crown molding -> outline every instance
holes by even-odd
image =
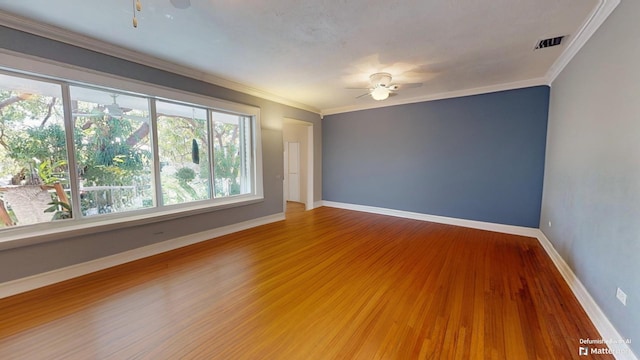
[[[452,91],[405,99],[388,101],[380,101],[375,103],[326,109],[322,110],[322,115],[331,115],[362,110],[366,110],[385,107],[430,101],[468,96],[483,94],[501,91],[544,85],[550,86],[550,84],[545,77],[537,78],[508,83],[498,84],[468,89]]]
[[[600,2],[587,19],[576,35],[571,37],[571,40],[566,49],[556,60],[549,69],[546,74],[547,82],[550,84],[557,78],[562,71],[602,24],[619,4],[621,0],[600,0]]]
[[[39,23],[29,19],[11,14],[0,12],[0,24],[11,28],[101,53],[202,81],[260,98],[322,115],[327,115],[428,101],[467,96],[541,85],[551,85],[564,68],[579,51],[619,4],[621,0],[601,0],[580,29],[572,38],[566,49],[551,66],[544,77],[482,87],[440,93],[406,99],[324,109],[318,109],[312,106],[304,104],[243,84],[201,71],[121,47],[90,37],[72,32],[55,26]]]
[[[315,113],[320,115],[320,110],[314,107],[291,100],[285,98],[254,87],[230,80],[208,73],[151,56],[90,37],[66,30],[55,26],[37,22],[33,20],[5,12],[0,12],[0,25],[46,38],[118,58],[202,81],[263,99]]]

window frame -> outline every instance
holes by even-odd
[[[209,184],[208,194],[210,198],[201,200],[195,200],[183,203],[169,204],[165,204],[162,186],[162,173],[160,157],[158,133],[156,130],[152,132],[154,148],[154,178],[155,184],[160,184],[159,186],[155,185],[155,191],[156,203],[164,207],[174,207],[186,204],[196,204],[210,201],[213,197],[213,191],[212,184]],[[150,114],[155,114],[150,119],[152,129],[158,129],[157,101],[175,105],[188,106],[194,108],[198,108],[206,112],[206,117],[207,137],[209,151],[212,139],[211,138],[210,113],[212,110],[206,107],[193,104],[188,104],[181,102],[172,101],[164,99],[156,98],[155,101],[151,101],[150,108],[152,109]],[[213,170],[213,163],[209,157],[210,166],[209,167],[209,173],[212,174]],[[213,177],[209,180],[213,181]],[[211,158],[211,152],[209,155]]]
[[[0,250],[88,234],[143,225],[241,206],[252,204],[264,201],[260,108],[172,88],[65,64],[61,64],[50,60],[27,56],[0,49],[3,59],[0,70],[8,75],[15,76],[57,84],[61,86],[65,120],[65,127],[70,170],[76,164],[72,130],[70,86],[78,86],[144,97],[150,102],[150,142],[153,148],[153,183],[155,196],[154,207],[87,217],[83,217],[80,210],[77,174],[70,174],[70,183],[74,213],[78,215],[71,219],[0,229]],[[159,180],[158,146],[155,101],[162,101],[203,108],[209,112],[214,111],[249,117],[249,124],[251,152],[253,162],[250,167],[251,191],[247,194],[201,200],[179,204],[164,205],[158,195],[161,190]],[[213,146],[209,146],[209,155],[213,164]],[[214,175],[212,171],[211,176],[212,185]]]

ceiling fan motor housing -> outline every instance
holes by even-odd
[[[372,88],[383,87],[388,87],[392,79],[391,74],[383,72],[379,73],[371,74],[370,79]]]

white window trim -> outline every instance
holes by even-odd
[[[0,48],[2,56],[0,68],[12,72],[19,72],[63,82],[71,82],[81,85],[110,88],[140,94],[160,100],[176,101],[206,107],[210,109],[252,116],[254,118],[253,149],[255,173],[253,177],[254,185],[254,192],[250,194],[219,198],[183,204],[169,205],[120,213],[106,214],[96,217],[87,217],[80,219],[63,220],[1,230],[0,250],[13,248],[89,234],[159,222],[256,203],[264,201],[260,108],[152,84],[49,60],[26,55]]]

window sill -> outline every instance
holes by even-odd
[[[241,195],[225,199],[221,199],[211,202],[189,205],[174,205],[162,210],[152,209],[136,211],[134,215],[130,212],[105,215],[93,218],[85,218],[77,220],[63,220],[0,231],[0,251],[15,248],[89,234],[94,234],[117,229],[121,229],[156,223],[211,212],[258,203],[264,200],[263,196],[251,195]]]

